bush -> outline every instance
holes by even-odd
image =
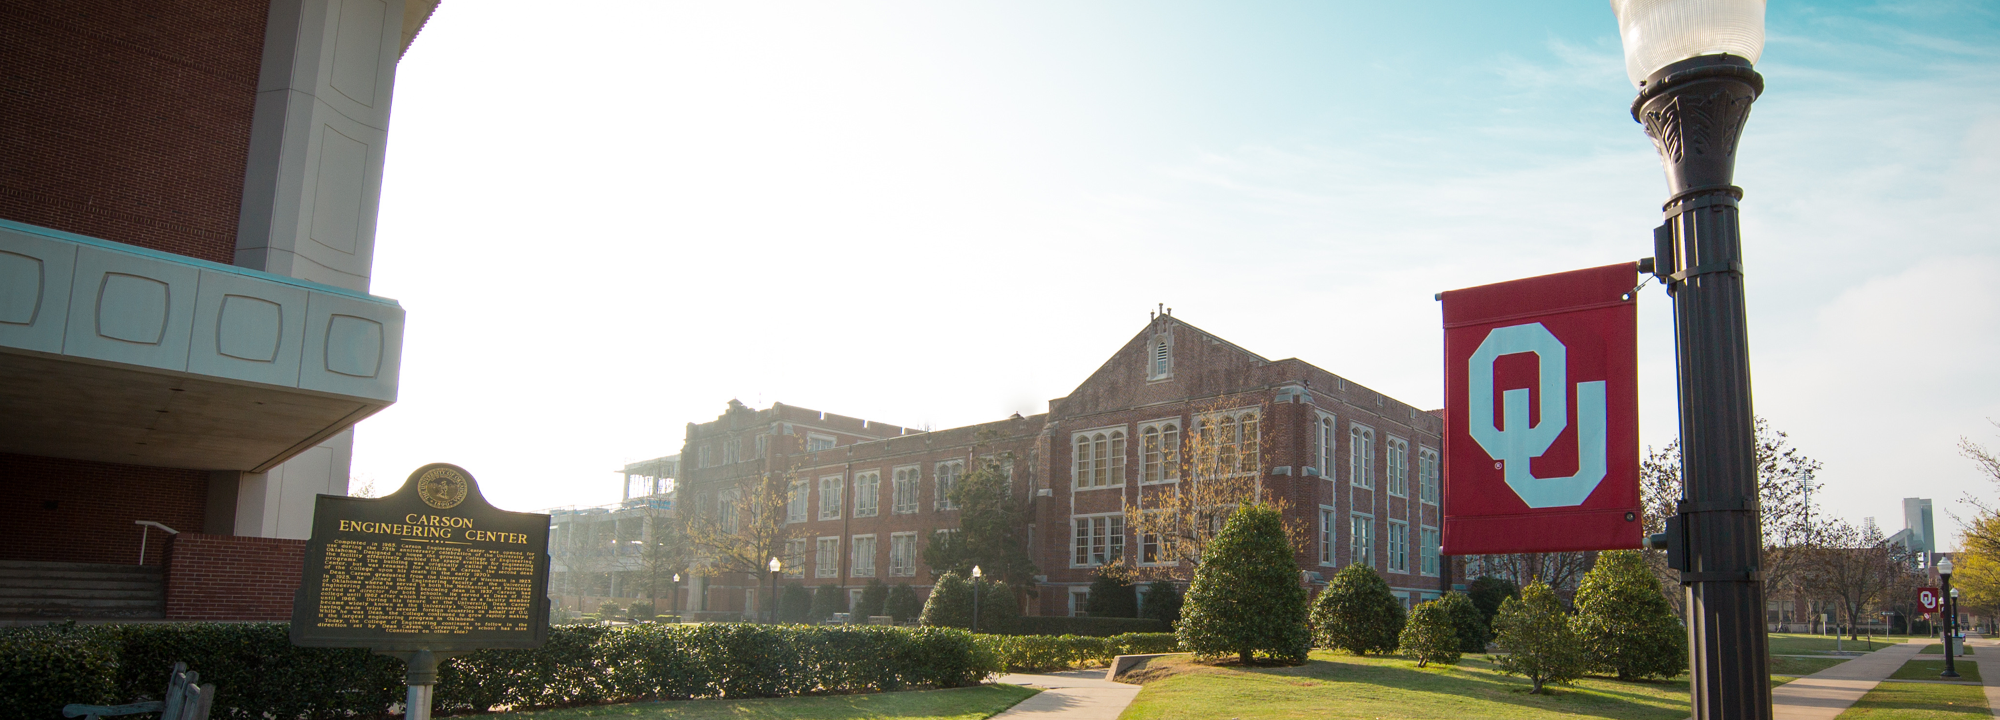
[[[1658,580],[1637,551],[1624,550],[1600,553],[1592,569],[1585,574],[1575,595],[1577,613],[1572,624],[1583,646],[1585,667],[1593,672],[1613,674],[1619,679],[1670,678],[1688,669],[1685,631],[1662,592]]]
[[[1170,633],[1172,629],[1168,623],[1153,619],[1050,616],[1023,616],[1014,620],[1009,628],[994,627],[994,634],[1027,635],[1073,635],[1091,637],[1107,637],[1128,634]]]
[[[1019,612],[1018,601],[1010,587],[1004,582],[996,582],[982,578],[975,583],[977,590],[977,603],[979,621],[975,629],[981,631],[994,630],[1007,631],[1014,627],[1020,617]]]
[[[1400,651],[1417,662],[1418,667],[1425,667],[1431,662],[1455,665],[1461,657],[1460,640],[1450,611],[1440,599],[1419,604],[1411,610],[1399,636]]]
[[[921,613],[920,625],[932,627],[953,627],[964,628],[970,626],[972,597],[971,588],[966,579],[955,571],[948,571],[938,577]]]
[[[1312,604],[1311,618],[1314,640],[1320,647],[1345,650],[1357,655],[1390,653],[1397,649],[1405,621],[1405,612],[1402,605],[1379,574],[1366,565],[1353,564],[1337,573]]]
[[[834,614],[847,611],[847,592],[837,585],[828,584],[819,586],[813,591],[809,622],[823,622],[831,619]]]
[[[812,592],[796,581],[786,585],[781,593],[778,608],[780,622],[789,623],[806,623],[812,621]]]
[[[884,613],[895,618],[897,622],[907,622],[917,619],[921,614],[924,602],[908,583],[899,583],[890,587],[884,609]]]
[[[1232,656],[1247,664],[1258,656],[1282,664],[1299,664],[1305,661],[1311,639],[1306,623],[1306,596],[1278,509],[1260,504],[1240,506],[1207,548],[1190,587],[1177,633],[1181,644],[1204,660]]]
[[[649,602],[635,602],[629,609],[630,616],[635,620],[647,619],[652,618],[656,615],[655,609],[653,604]]]
[[[482,650],[441,662],[435,702],[438,713],[484,712],[502,704],[528,709],[610,702],[707,697],[769,697],[809,693],[842,693],[971,686],[1001,668],[971,634],[956,630],[873,627],[813,627],[729,624],[653,625],[621,627],[567,626],[552,628],[548,643],[534,650]],[[174,661],[182,661],[218,688],[212,718],[327,720],[382,716],[404,696],[402,662],[357,648],[301,648],[290,645],[286,623],[169,623],[66,628],[35,627],[0,629],[0,718],[56,718],[63,704],[81,702],[107,704],[157,696]]]
[[[1476,607],[1466,594],[1454,591],[1447,593],[1438,601],[1451,619],[1459,641],[1459,648],[1462,653],[1473,653],[1484,652],[1490,638],[1488,626]]]
[[[1492,622],[1500,608],[1507,599],[1520,597],[1520,590],[1514,582],[1494,576],[1482,576],[1471,583],[1468,590],[1469,598],[1481,615],[1482,623],[1488,628],[1488,637],[1492,636]]]
[[[1178,640],[1170,633],[1131,633],[1109,637],[1087,637],[1072,635],[1050,636],[1032,636],[978,635],[979,640],[997,659],[1000,665],[1010,672],[1046,672],[1068,669],[1077,665],[1107,663],[1118,655],[1178,652]]]
[[[622,608],[614,602],[607,601],[600,606],[598,613],[601,617],[608,619],[617,616],[622,615],[624,612]]]
[[[879,579],[870,579],[864,589],[857,605],[853,610],[857,621],[865,621],[868,617],[886,615],[885,608],[888,597],[889,589],[887,585]]]
[[[1493,657],[1495,664],[1505,673],[1528,677],[1532,683],[1531,693],[1541,693],[1546,683],[1567,683],[1580,676],[1583,668],[1583,655],[1576,635],[1558,599],[1546,583],[1535,582],[1523,590],[1520,598],[1509,598],[1502,605],[1494,620],[1495,641],[1507,654]]]
[[[1183,597],[1176,585],[1169,580],[1155,580],[1148,585],[1139,615],[1143,618],[1157,620],[1171,626],[1179,622],[1183,604]]]
[[[1114,565],[1103,565],[1096,570],[1087,598],[1086,610],[1091,617],[1133,618],[1138,616],[1138,602],[1135,587],[1130,583],[1122,569]]]

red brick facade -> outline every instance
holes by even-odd
[[[166,556],[166,618],[170,620],[290,620],[294,595],[301,585],[306,540],[244,537],[183,533],[174,538]]]
[[[7,125],[0,146],[0,217],[226,264],[232,263],[268,3],[264,0],[198,0],[191,2],[83,0],[73,2],[0,4],[0,38],[6,38],[0,57],[0,115]]]
[[[204,471],[124,465],[0,453],[0,496],[8,499],[0,504],[0,559],[90,563],[134,564],[138,561],[143,531],[134,520],[153,520],[183,532],[199,532],[203,527],[209,474]],[[146,564],[159,565],[164,554],[166,534],[156,529],[147,531]]]

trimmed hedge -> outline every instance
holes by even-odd
[[[552,628],[549,642],[535,650],[483,650],[442,662],[434,699],[439,713],[484,711],[503,704],[517,709],[701,697],[768,697],[968,686],[1001,669],[995,657],[969,633],[950,629],[865,626],[826,627],[725,624],[651,625],[622,627],[566,626]],[[377,717],[404,696],[402,663],[358,649],[293,647],[285,623],[177,623],[171,624],[36,627],[0,630],[0,720],[58,717],[62,705],[75,702],[118,703],[158,696],[174,661],[183,661],[219,688],[211,716],[241,720]]]
[[[1179,652],[1178,641],[1173,633],[1130,633],[1107,637],[1016,635],[979,635],[978,640],[1008,672],[1046,672],[1066,669],[1088,663],[1107,663],[1118,655]]]
[[[1157,619],[1143,618],[1074,617],[1056,616],[1022,616],[1009,621],[1008,626],[994,634],[1017,635],[1071,635],[1091,637],[1104,637],[1140,633],[1167,633],[1173,630],[1168,623]]]

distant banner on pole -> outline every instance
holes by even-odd
[[[1938,610],[1942,604],[1940,590],[1935,587],[1918,588],[1917,598],[1919,607],[1927,614]]]
[[[1452,555],[1641,548],[1643,523],[1640,517],[1636,324],[1637,265],[1626,263],[1445,292],[1441,296],[1445,335],[1446,413],[1442,553]]]

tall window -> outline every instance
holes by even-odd
[[[830,578],[839,576],[839,537],[822,537],[817,539],[817,549],[815,563],[815,576],[819,578]]]
[[[1320,545],[1319,556],[1319,564],[1329,566],[1336,564],[1336,558],[1338,531],[1336,509],[1329,507],[1321,507],[1319,514],[1320,531],[1319,536]]]
[[[879,505],[879,487],[880,481],[879,472],[857,473],[854,486],[855,498],[853,516],[858,518],[863,517],[873,517],[878,515]]]
[[[1337,444],[1337,427],[1336,418],[1329,416],[1320,416],[1315,428],[1316,464],[1322,476],[1330,479],[1334,477],[1335,452]]]
[[[1441,493],[1439,456],[1436,450],[1420,447],[1418,453],[1418,472],[1420,502],[1438,504]]]
[[[1440,540],[1439,529],[1428,527],[1420,528],[1421,574],[1427,576],[1439,576],[1440,556]]]
[[[1402,522],[1392,521],[1387,524],[1387,543],[1388,567],[1390,571],[1407,573],[1409,569],[1409,524]]]
[[[1145,425],[1141,427],[1142,450],[1142,484],[1172,481],[1178,477],[1179,430],[1178,423],[1169,421]]]
[[[1119,486],[1124,485],[1126,433],[1121,429],[1079,433],[1074,437],[1075,451],[1073,458],[1073,488],[1086,489]]]
[[[725,533],[734,533],[738,531],[739,492],[733,490],[720,493],[718,497],[718,515],[719,523]]]
[[[818,517],[821,520],[839,519],[841,515],[843,492],[843,478],[839,476],[830,476],[820,478],[820,505]]]
[[[872,535],[856,535],[850,541],[851,552],[850,577],[874,577],[876,572],[876,537]]]
[[[788,489],[787,500],[787,523],[794,523],[805,522],[808,518],[810,486],[808,481],[802,479],[790,481]]]
[[[1163,335],[1155,339],[1149,348],[1148,359],[1148,379],[1161,379],[1169,376],[1171,372],[1171,345],[1167,337]]]
[[[950,510],[958,508],[950,497],[964,471],[964,461],[954,460],[936,464],[936,508],[940,510]]]
[[[737,438],[730,438],[723,441],[722,451],[723,457],[722,461],[724,465],[733,464],[740,461],[740,453],[741,441]]]
[[[913,577],[915,573],[915,561],[917,552],[916,533],[904,532],[890,535],[890,565],[889,574],[893,577]]]
[[[1374,434],[1372,429],[1356,425],[1350,428],[1350,480],[1355,487],[1373,489],[1372,469],[1374,465]]]
[[[1238,411],[1218,414],[1203,419],[1197,426],[1197,436],[1203,444],[1212,444],[1218,471],[1232,473],[1255,473],[1261,468],[1259,417],[1257,411]]]
[[[1121,559],[1125,541],[1124,518],[1122,514],[1075,517],[1073,521],[1075,534],[1072,565],[1081,567],[1103,565]]]
[[[1387,442],[1387,451],[1386,478],[1389,494],[1400,497],[1408,495],[1409,448],[1406,441],[1396,438],[1390,438]]]
[[[915,514],[918,510],[918,487],[920,476],[920,466],[911,466],[893,470],[893,514]]]
[[[803,538],[786,539],[784,555],[781,561],[784,575],[788,578],[803,578],[803,570],[805,565],[808,539]]]
[[[1357,514],[1351,517],[1351,532],[1350,541],[1351,555],[1350,564],[1362,564],[1374,567],[1374,522],[1372,517]]]

